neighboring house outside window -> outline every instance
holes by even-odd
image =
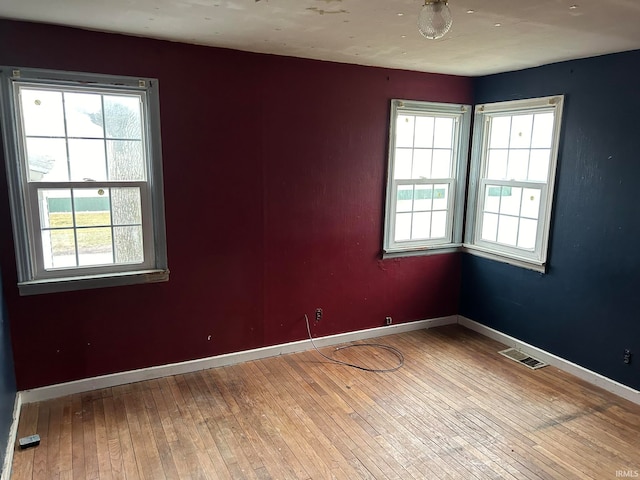
[[[166,280],[168,276],[165,235],[158,93],[157,80],[1,67],[0,78],[6,165],[9,185],[20,293],[29,294]]]
[[[437,252],[457,247],[461,244],[466,173],[466,163],[471,106],[400,100],[391,100],[391,112],[384,245],[385,256]]]
[[[473,146],[470,160],[469,179],[467,184],[467,147],[470,137],[470,107],[463,105],[397,100],[391,102],[390,131],[383,257],[449,252],[463,249],[471,253],[535,270],[545,272],[564,96],[547,97],[479,105],[475,107]],[[462,240],[463,223],[465,228],[463,245]],[[464,212],[465,194],[468,202]]]
[[[473,154],[471,162],[465,245],[470,252],[544,272],[547,252],[563,103],[563,95],[541,98],[477,105],[475,109]]]

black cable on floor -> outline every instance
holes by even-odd
[[[313,340],[311,333],[307,314],[304,315],[310,342],[315,350],[323,357],[331,362],[347,366],[365,371],[378,373],[391,372],[398,370],[404,365],[404,357],[401,351],[394,347],[387,345],[376,343],[361,343],[342,346],[335,349],[334,352],[356,347],[370,347],[383,349],[391,352],[398,358],[399,364],[393,368],[383,369],[376,369],[365,367],[359,365],[346,362],[332,358],[324,354],[318,349]]]

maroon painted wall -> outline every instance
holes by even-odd
[[[457,254],[380,260],[390,98],[471,103],[472,79],[263,55],[18,22],[0,21],[0,64],[159,78],[170,282],[24,297],[18,295],[5,174],[0,174],[0,251],[6,301],[11,325],[18,389],[24,389],[126,370],[175,362],[297,340],[307,337],[302,315],[322,306],[325,317],[315,330],[319,336],[380,326],[389,314],[396,323],[456,314],[460,280],[460,258]]]

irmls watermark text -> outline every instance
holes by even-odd
[[[621,478],[636,478],[640,477],[640,474],[638,470],[616,470],[615,473],[616,477]]]

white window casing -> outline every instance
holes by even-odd
[[[467,105],[437,103],[393,99],[391,105],[389,147],[383,253],[385,257],[453,251],[461,245],[462,237],[464,199],[466,180],[468,142],[470,127],[471,107]]]
[[[475,106],[474,135],[471,160],[464,248],[470,253],[543,272],[547,261],[547,254],[564,96],[555,96],[479,105]]]
[[[0,95],[6,168],[8,180],[19,289],[22,295],[160,281],[168,280],[163,194],[158,85],[157,80],[127,77],[7,67],[0,67]]]

